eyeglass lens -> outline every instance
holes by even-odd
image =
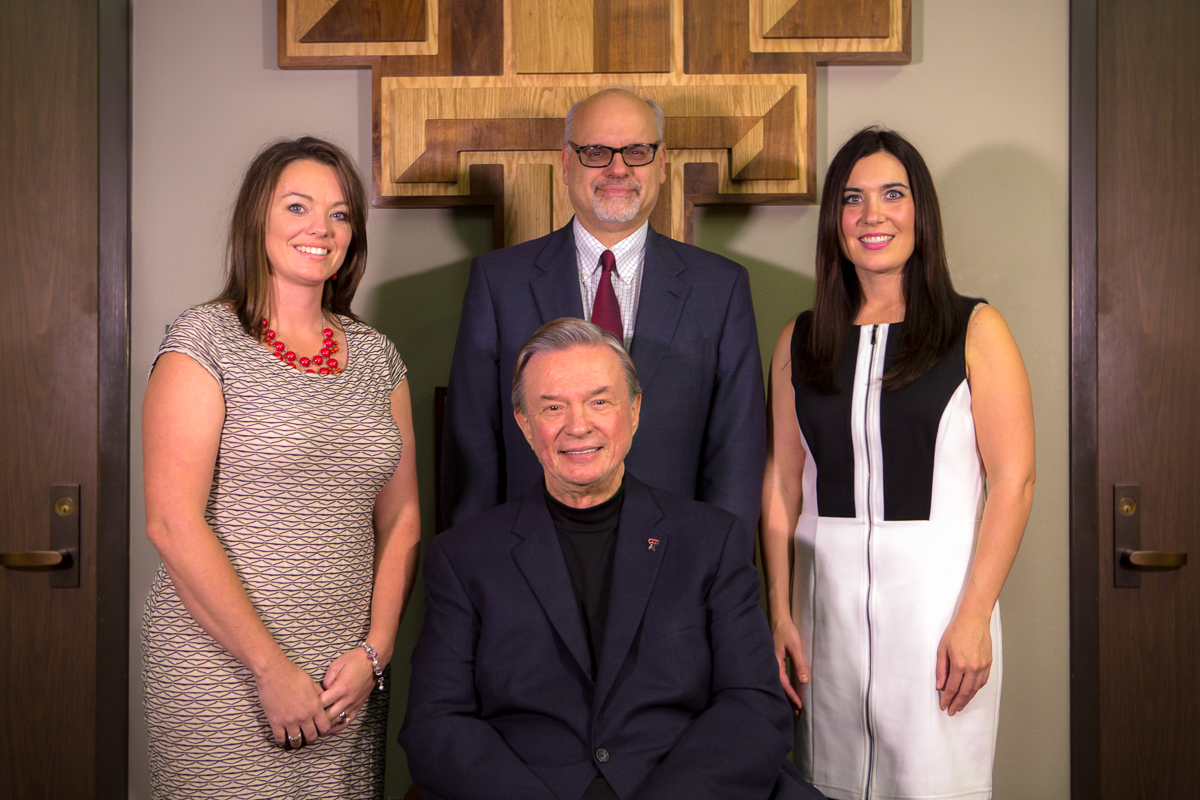
[[[629,167],[643,166],[652,162],[655,156],[656,148],[649,144],[633,144],[620,149],[601,145],[586,146],[578,150],[581,161],[585,166],[594,167],[604,167],[610,164],[616,152],[620,152],[624,163]]]

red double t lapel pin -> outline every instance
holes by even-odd
[[[656,551],[658,545],[660,540],[653,538],[648,538],[648,550],[652,551]]]

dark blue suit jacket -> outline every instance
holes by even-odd
[[[414,654],[407,712],[399,739],[407,752],[411,774],[426,800],[578,800],[599,771],[620,797],[743,800],[820,798],[785,758],[792,745],[793,718],[781,688],[770,633],[762,611],[752,541],[737,518],[719,509],[646,486],[628,474],[616,542],[609,607],[595,681],[580,611],[540,484],[524,496],[438,536],[430,545],[425,560],[427,612]]]
[[[761,359],[747,271],[726,258],[657,234],[649,230],[631,354],[644,390],[640,426],[625,464],[646,483],[723,507],[742,518],[750,532],[757,530],[765,456],[765,410]],[[444,519],[449,526],[519,496],[541,479],[542,469],[512,416],[511,381],[518,351],[539,326],[556,318],[583,316],[572,224],[545,237],[475,258],[464,299],[451,372],[443,438],[442,494]]]

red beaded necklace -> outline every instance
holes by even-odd
[[[338,360],[332,357],[340,349],[333,337],[335,332],[326,325],[323,310],[321,316],[323,339],[322,347],[317,355],[297,358],[296,353],[287,349],[286,345],[276,338],[275,332],[270,329],[268,317],[261,318],[261,323],[266,341],[274,350],[274,355],[283,362],[298,370],[302,369],[307,373],[314,373],[322,375],[337,374],[342,372]]]

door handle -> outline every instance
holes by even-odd
[[[1153,569],[1178,569],[1187,564],[1187,554],[1163,551],[1129,550],[1124,548],[1121,552],[1121,564],[1128,569],[1148,568]]]
[[[50,588],[79,588],[80,581],[80,486],[76,484],[58,484],[50,486],[49,521],[49,549],[0,553],[0,566],[15,571],[46,572]]]
[[[0,565],[8,569],[23,571],[46,571],[70,569],[74,563],[74,557],[70,550],[41,550],[0,553]]]
[[[1187,553],[1142,549],[1140,525],[1141,511],[1140,486],[1136,484],[1118,484],[1113,486],[1113,570],[1114,586],[1118,588],[1136,588],[1141,586],[1142,572],[1158,572],[1179,569],[1187,564]]]

